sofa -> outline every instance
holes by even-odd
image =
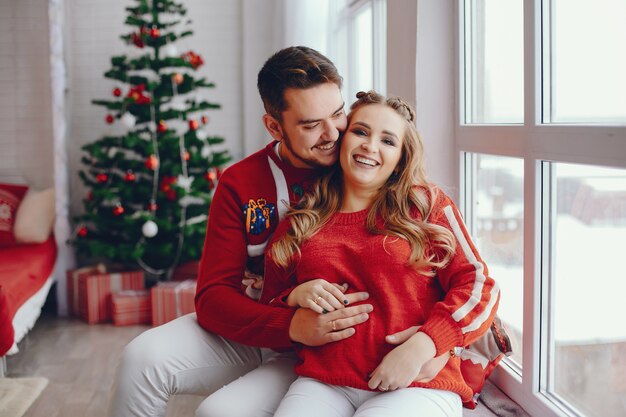
[[[34,325],[40,314],[54,280],[53,272],[57,257],[57,244],[52,232],[54,220],[54,191],[50,189],[38,191],[21,184],[0,183],[0,357],[18,352],[17,345]]]

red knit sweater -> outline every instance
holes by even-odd
[[[287,210],[286,201],[297,201],[313,179],[320,175],[319,171],[295,168],[281,161],[276,155],[273,142],[263,149],[226,169],[221,176],[211,204],[203,253],[199,271],[196,299],[196,310],[199,324],[207,330],[235,341],[259,347],[286,348],[293,347],[287,331],[294,311],[260,304],[242,293],[242,281],[246,269],[262,276],[263,253],[268,240],[278,224],[280,214]]]
[[[318,278],[338,283],[348,282],[352,291],[366,291],[371,295],[367,301],[375,307],[368,321],[356,327],[356,333],[348,339],[318,347],[298,346],[298,352],[302,362],[296,367],[297,374],[315,378],[327,383],[368,390],[368,375],[379,365],[386,354],[395,347],[384,342],[385,336],[415,325],[421,325],[421,331],[433,338],[439,356],[456,346],[467,346],[487,331],[495,315],[499,297],[499,291],[493,279],[487,277],[487,269],[471,241],[457,209],[451,200],[440,191],[429,221],[442,225],[452,231],[456,240],[455,254],[447,267],[438,270],[435,277],[426,277],[407,265],[410,248],[406,240],[370,234],[365,227],[366,210],[354,213],[337,213],[323,229],[301,246],[302,256],[294,267],[287,271],[274,263],[270,255],[266,255],[265,282],[261,301],[283,305],[282,296],[299,283]],[[435,379],[427,383],[414,383],[410,386],[436,388],[457,392],[465,403],[471,399],[472,391],[464,382],[460,372],[458,358],[452,358]],[[285,233],[290,223],[286,221],[281,223],[273,239]]]

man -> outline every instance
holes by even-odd
[[[359,302],[367,299],[367,293],[347,293],[348,307],[322,315],[307,309],[287,309],[259,304],[254,300],[260,293],[264,249],[279,220],[283,217],[289,202],[297,201],[312,181],[337,160],[339,136],[347,124],[340,88],[342,80],[332,62],[316,51],[305,47],[292,47],[281,50],[268,59],[258,75],[258,87],[266,112],[262,122],[275,141],[263,149],[225,170],[222,175],[211,205],[204,250],[199,273],[195,315],[188,315],[142,334],[129,344],[123,353],[111,408],[111,416],[164,416],[169,396],[176,394],[193,394],[208,395],[220,389],[200,405],[195,415],[204,417],[226,413],[231,417],[271,416],[295,376],[293,369],[295,359],[290,347],[295,342],[313,346],[339,341],[355,334],[355,326],[366,321],[373,307]],[[400,343],[416,330],[408,330],[396,335],[395,343]],[[242,280],[248,275],[250,284],[243,295]]]

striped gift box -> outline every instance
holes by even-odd
[[[111,298],[112,314],[113,323],[117,326],[123,326],[141,324],[150,324],[151,318],[150,295],[148,290],[126,290],[113,293]]]
[[[83,275],[79,277],[78,281],[80,308],[80,315],[87,323],[93,324],[112,320],[111,305],[111,294],[123,290],[140,290],[145,289],[143,271],[127,271],[127,272],[87,275]]]
[[[166,323],[178,317],[195,311],[195,302],[194,302],[196,287],[196,280],[186,280],[182,281],[161,282],[151,288],[152,325],[157,326]]]
[[[79,287],[78,283],[80,278],[83,276],[106,273],[106,267],[102,264],[98,264],[98,265],[82,267],[82,268],[68,270],[66,273],[67,280],[66,281],[68,310],[70,315],[79,316],[80,314]]]

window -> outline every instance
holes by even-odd
[[[547,174],[552,187],[545,187],[549,200],[556,206],[551,209],[553,221],[549,225],[551,256],[551,279],[547,290],[549,297],[547,331],[549,338],[549,368],[547,390],[557,399],[570,405],[586,416],[623,416],[626,409],[623,402],[626,392],[626,329],[621,320],[626,314],[626,306],[623,296],[626,292],[626,282],[622,259],[626,237],[626,170],[567,163],[550,163]]]
[[[523,225],[524,216],[523,181],[524,167],[522,159],[481,154],[467,153],[466,158],[466,194],[465,219],[483,258],[487,263],[491,277],[496,277],[501,290],[501,298],[498,313],[510,337],[514,353],[509,359],[520,370],[522,365],[523,295]]]
[[[545,122],[558,123],[607,123],[626,122],[626,53],[623,53],[626,40],[626,3],[622,0],[554,0],[550,2],[544,2],[543,12],[546,33],[543,44],[546,55],[544,59],[543,77],[546,81],[544,111],[543,118]]]
[[[365,91],[373,89],[385,95],[386,81],[385,77],[386,57],[385,48],[386,12],[386,0],[358,0],[354,1],[340,0],[331,2],[330,14],[334,21],[332,35],[329,39],[329,56],[336,64],[340,72],[344,77],[344,96],[347,103],[352,103],[358,91]]]
[[[523,3],[519,0],[480,0],[466,3],[464,14],[465,26],[473,28],[465,37],[466,69],[463,75],[466,81],[465,102],[465,122],[481,124],[500,123],[523,123],[523,68]]]
[[[458,124],[455,129],[455,141],[460,152],[464,187],[462,205],[475,241],[494,278],[501,283],[502,295],[499,314],[520,345],[494,374],[494,379],[509,396],[521,404],[533,416],[626,416],[626,327],[621,324],[626,308],[622,299],[626,278],[621,260],[626,234],[626,55],[621,52],[626,36],[626,3],[621,0],[458,0],[457,5],[459,31],[458,52]]]

